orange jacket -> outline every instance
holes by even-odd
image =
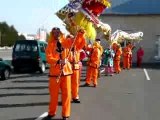
[[[74,44],[70,54],[71,56],[69,60],[72,64],[73,69],[79,69],[80,68],[78,63],[80,60],[80,51],[86,44],[86,42],[84,38],[84,33],[78,32],[77,36],[74,38],[67,38],[67,40],[70,45],[73,44],[74,41]]]
[[[88,65],[92,67],[97,68],[99,67],[100,63],[101,56],[103,51],[102,50],[102,46],[97,42],[95,42],[92,49],[88,63]]]
[[[46,55],[47,61],[50,65],[50,69],[49,74],[52,76],[59,76],[61,72],[62,68],[63,67],[63,71],[62,75],[68,75],[73,73],[70,62],[68,60],[64,66],[62,66],[63,65],[58,64],[58,62],[60,59],[65,59],[67,57],[69,50],[70,49],[64,49],[61,56],[63,57],[61,58],[60,57],[60,53],[57,52],[56,49],[57,48],[56,43],[55,41],[50,41],[52,42],[49,42],[47,47],[46,50]]]
[[[61,72],[61,70],[63,71],[62,75],[68,75],[73,73],[72,68],[72,66],[70,62],[69,61],[71,59],[71,53],[69,53],[70,51],[70,49],[72,45],[73,41],[69,40],[66,39],[63,34],[62,34],[59,39],[60,42],[64,50],[63,50],[61,54],[61,58],[60,57],[60,53],[56,51],[57,47],[57,41],[55,41],[54,37],[52,35],[50,36],[48,45],[46,49],[46,55],[47,61],[50,65],[50,75],[53,76],[59,76]],[[79,49],[81,45],[79,44],[85,43],[84,34],[85,33],[78,32],[73,46],[77,47],[77,49]],[[63,60],[67,58],[68,59],[70,59],[68,60],[67,60],[65,65],[61,66],[63,65],[58,64],[58,61],[61,59]]]
[[[135,48],[135,46],[131,44],[128,45],[131,50]]]
[[[130,55],[132,58],[132,50],[136,47],[134,45],[130,44],[128,46],[130,49]]]
[[[112,46],[113,51],[116,52],[117,46],[117,44],[115,43],[113,43]]]
[[[118,48],[116,51],[114,59],[115,60],[121,61],[120,60],[122,54],[122,52],[121,48]]]
[[[127,46],[123,48],[123,57],[129,57],[131,53],[131,48],[128,46]]]

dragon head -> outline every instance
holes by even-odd
[[[104,9],[110,7],[111,6],[110,2],[107,1],[109,0],[83,0],[82,5],[83,8],[86,9],[92,13],[93,15],[98,16],[102,13]]]

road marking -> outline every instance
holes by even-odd
[[[48,114],[48,112],[46,112],[44,113],[36,119],[34,120],[42,120],[42,118],[46,117]]]
[[[150,80],[150,78],[146,69],[144,67],[144,72],[147,79],[148,80]]]

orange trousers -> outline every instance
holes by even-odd
[[[71,76],[69,75],[67,76],[62,76],[59,81],[59,83],[57,83],[56,78],[57,77],[50,77],[49,80],[49,88],[50,96],[49,111],[49,115],[55,115],[56,113],[56,112],[58,101],[59,90],[61,89],[61,93],[62,107],[62,117],[68,117],[70,116],[71,102]]]
[[[129,57],[123,57],[123,68],[125,68],[129,69],[130,67],[130,61]]]
[[[121,72],[120,61],[121,60],[114,60],[114,72],[118,73]]]
[[[86,79],[86,83],[89,84],[91,83],[91,80],[93,80],[93,84],[96,85],[97,85],[98,72],[98,68],[93,68],[95,67],[88,66],[87,70]]]
[[[71,87],[72,99],[79,99],[79,90],[80,76],[80,70],[73,70],[73,74],[71,76]]]
[[[131,55],[129,59],[130,63],[130,67],[132,67],[132,57]]]

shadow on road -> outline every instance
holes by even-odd
[[[95,87],[90,85],[88,86],[87,86],[83,84],[78,87],[91,87],[95,88]]]
[[[35,120],[37,118],[21,118],[19,119],[10,119],[13,120]]]
[[[0,108],[8,108],[21,107],[27,107],[40,106],[48,106],[49,104],[49,102],[41,102],[37,103],[31,103],[17,104],[0,104]],[[62,102],[58,102],[58,106],[62,106]]]
[[[23,80],[19,81],[17,80],[15,81],[11,81],[14,83],[48,83],[48,80]]]
[[[49,93],[12,93],[8,94],[9,93],[5,94],[0,94],[0,98],[3,97],[7,97],[20,96],[33,96],[31,95],[36,96],[45,95],[49,95]]]
[[[35,73],[33,74],[33,73],[23,73],[23,74],[21,73],[21,74],[20,73],[19,74],[13,74],[11,75],[10,79],[17,79],[17,78],[26,78],[26,77],[41,77],[44,76],[45,77],[45,76],[48,76],[48,73],[43,73],[43,74],[40,74],[40,73]],[[24,75],[24,74],[26,74]]]
[[[10,89],[8,90],[15,89],[20,89],[29,90],[34,89],[32,90],[41,89],[48,89],[48,86],[36,86],[32,87],[10,87],[0,88],[1,89]]]
[[[160,63],[143,63],[141,67],[137,67],[137,66],[134,62],[132,66],[133,69],[137,69],[141,68],[144,69],[142,68],[151,69],[160,69]]]

